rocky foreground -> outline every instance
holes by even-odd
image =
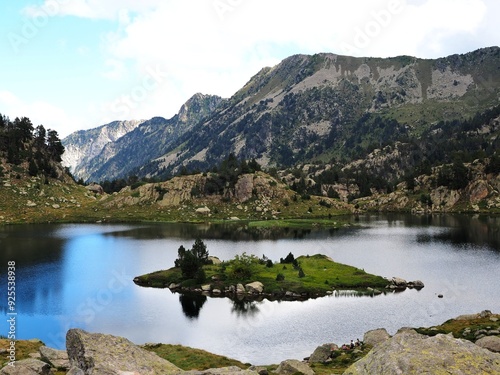
[[[345,375],[364,374],[376,375],[407,374],[500,374],[500,315],[495,315],[488,311],[478,314],[461,316],[447,322],[440,326],[422,329],[401,328],[392,338],[384,328],[365,333],[362,345],[351,349],[339,349],[337,345],[330,343],[321,345],[307,358],[301,361],[292,359],[283,361],[276,367],[258,367],[252,366],[246,369],[234,366],[214,369],[185,371],[154,353],[136,345],[124,338],[96,333],[89,333],[79,329],[71,329],[67,332],[66,351],[61,351],[42,346],[38,353],[30,355],[31,358],[7,364],[0,370],[0,374],[39,375],[66,373],[72,375],[157,375],[168,374],[201,375],[207,374],[214,375],[266,375],[270,372],[280,375],[303,374],[309,375],[331,373],[334,368],[328,366],[335,358],[352,357],[359,353],[363,356],[343,371]],[[440,333],[452,327],[456,330],[448,334]],[[417,333],[424,330],[435,335]],[[458,334],[469,339],[453,337]]]

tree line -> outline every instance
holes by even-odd
[[[59,177],[54,164],[62,161],[61,157],[64,152],[64,148],[56,130],[47,129],[42,125],[34,126],[29,118],[25,117],[16,117],[12,122],[7,116],[0,114],[0,152],[10,164],[19,165],[28,161],[28,171],[31,176],[42,174],[46,176],[55,178]]]

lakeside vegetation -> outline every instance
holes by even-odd
[[[137,285],[163,288],[175,285],[174,289],[184,292],[209,291],[217,290],[216,294],[229,295],[236,293],[233,288],[238,284],[244,285],[255,282],[261,282],[264,290],[257,292],[249,292],[250,295],[263,295],[269,298],[281,298],[285,297],[306,298],[325,295],[335,289],[351,289],[384,288],[389,282],[385,278],[367,273],[361,269],[336,262],[324,255],[319,254],[296,257],[290,252],[286,258],[275,261],[265,256],[259,259],[256,255],[241,254],[228,261],[214,262],[208,255],[208,251],[202,240],[197,239],[192,249],[186,250],[184,246],[180,246],[174,267],[136,277],[134,281]]]

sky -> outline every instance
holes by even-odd
[[[35,126],[40,124],[57,131],[62,138],[77,130],[93,128],[117,120],[148,119],[158,115],[170,119],[190,97],[198,92],[230,97],[263,67],[275,65],[290,55],[326,52],[361,57],[385,57],[408,55],[424,58],[434,58],[473,51],[479,48],[500,45],[500,28],[498,24],[499,0],[135,0],[17,0],[0,2],[0,113],[11,118],[25,116],[30,118]]]

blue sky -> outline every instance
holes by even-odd
[[[299,53],[329,52],[348,55],[385,57],[405,54],[425,58],[435,58],[500,44],[500,30],[496,18],[500,12],[499,0],[288,0],[17,0],[3,2],[0,6],[0,112],[12,118],[19,116],[29,116],[34,124],[57,130],[62,137],[80,129],[92,128],[116,120],[147,119],[155,116],[172,117],[189,97],[198,92],[230,97],[264,66],[273,66],[287,56]]]

